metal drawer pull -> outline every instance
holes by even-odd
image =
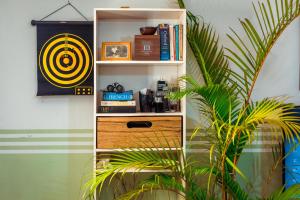
[[[152,127],[152,122],[148,121],[130,121],[127,123],[127,127],[130,128],[148,128]]]

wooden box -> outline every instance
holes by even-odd
[[[160,60],[160,36],[158,35],[135,35],[135,41],[134,56],[134,60]]]
[[[182,143],[182,116],[151,116],[147,117],[97,117],[97,148],[106,149],[127,148],[150,147],[169,147],[169,145],[172,147],[181,147]]]

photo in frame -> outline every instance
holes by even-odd
[[[101,60],[120,60],[118,61],[125,60],[131,60],[132,56],[131,55],[131,42],[104,42],[103,41],[102,46]]]

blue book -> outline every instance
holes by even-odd
[[[179,25],[175,25],[174,27],[175,31],[175,45],[176,59],[174,60],[179,60]]]
[[[108,92],[104,91],[103,94],[103,101],[128,101],[133,100],[133,92],[131,89],[130,91],[120,92],[122,93],[114,92]]]
[[[169,25],[167,24],[161,24],[159,25],[160,43],[160,60],[170,60],[170,49],[169,32]]]

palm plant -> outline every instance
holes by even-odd
[[[181,77],[181,81],[185,81],[188,85],[179,92],[170,95],[170,98],[180,99],[186,94],[197,101],[201,112],[201,117],[206,119],[200,127],[210,139],[209,152],[209,165],[203,166],[189,157],[184,157],[181,148],[173,151],[169,148],[159,151],[155,148],[151,149],[140,149],[136,151],[131,149],[122,151],[111,159],[111,167],[97,171],[96,177],[88,183],[88,194],[92,194],[98,186],[102,187],[106,182],[112,180],[117,173],[124,173],[128,170],[133,168],[138,171],[149,168],[167,169],[167,173],[157,173],[139,184],[136,189],[122,195],[119,199],[134,199],[143,193],[155,190],[169,190],[187,199],[246,199],[252,198],[239,184],[236,180],[237,174],[245,180],[247,179],[243,173],[237,166],[240,157],[246,145],[255,140],[254,131],[262,125],[267,124],[284,137],[281,138],[293,141],[293,136],[300,137],[296,134],[300,131],[299,119],[294,114],[294,105],[285,103],[286,97],[278,97],[268,98],[255,102],[250,99],[257,79],[267,57],[274,44],[288,25],[300,15],[300,5],[299,0],[266,0],[265,4],[261,2],[252,5],[256,16],[258,28],[248,19],[239,20],[247,40],[241,38],[232,28],[228,37],[235,47],[234,49],[220,47],[217,35],[211,26],[202,22],[190,12],[186,13],[188,17],[187,36],[188,42],[200,68],[205,84],[201,84],[189,76]],[[280,189],[267,198],[263,197],[255,197],[259,199],[285,199],[296,198],[300,193],[300,186],[296,185],[286,190]],[[197,182],[198,177],[206,179],[207,186],[200,186]],[[177,0],[181,8],[185,7],[183,0]],[[197,128],[190,139],[199,134]],[[221,191],[221,195],[216,195],[217,191]]]

